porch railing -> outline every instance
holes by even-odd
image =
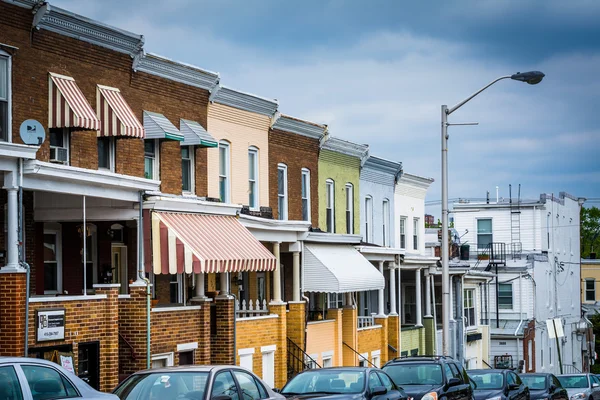
[[[321,366],[301,348],[294,342],[288,337],[287,340],[287,351],[288,355],[287,360],[287,366],[288,380],[295,376],[297,374],[307,369],[321,368]]]
[[[358,328],[365,328],[370,327],[375,325],[374,317],[372,316],[358,316]]]
[[[261,316],[265,316],[269,314],[267,303],[265,299],[263,299],[262,302],[259,300],[249,300],[247,303],[245,299],[240,302],[236,300],[236,318],[245,318]]]
[[[563,364],[563,368],[562,369],[564,374],[572,374],[581,373],[581,370],[580,370],[575,366],[571,364]]]

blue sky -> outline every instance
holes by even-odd
[[[55,0],[50,3],[146,37],[145,50],[219,72],[225,85],[278,100],[283,113],[330,125],[331,134],[356,142],[370,144],[372,154],[403,162],[405,171],[435,179],[426,200],[440,200],[440,104],[453,105],[497,77],[525,70],[542,70],[547,76],[537,87],[508,80],[502,80],[451,116],[450,122],[479,122],[479,126],[450,127],[449,160],[449,198],[484,197],[488,189],[495,197],[495,187],[500,186],[500,197],[508,197],[508,184],[521,185],[522,197],[537,198],[541,192],[556,193],[563,191],[590,198],[600,198],[600,111],[600,23],[600,2],[594,0],[496,1],[430,1],[270,0],[144,0]],[[431,206],[426,211],[440,216],[439,205]]]

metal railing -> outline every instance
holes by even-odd
[[[287,340],[287,351],[288,355],[287,360],[287,364],[288,380],[297,374],[307,369],[315,368],[321,368],[321,366],[301,348],[294,342],[288,337]]]
[[[361,354],[359,353],[345,342],[343,342],[343,346],[344,345],[361,358],[361,359],[365,361],[373,367],[377,368],[378,367]]]
[[[506,265],[506,244],[501,242],[493,242],[488,244],[483,248],[477,249],[476,258],[477,256],[477,262],[473,268],[477,268],[482,262],[488,262],[488,267],[492,265],[500,265],[498,264]]]
[[[575,366],[571,364],[563,364],[563,373],[565,374],[569,374],[582,373],[582,371],[580,370]]]
[[[375,325],[374,317],[372,316],[358,316],[357,319],[357,325],[359,329],[361,328],[365,328],[370,327]]]
[[[264,316],[269,314],[269,312],[266,300],[261,301],[259,300],[254,301],[250,300],[248,303],[243,299],[242,302],[236,301],[236,318],[244,318],[260,316]]]

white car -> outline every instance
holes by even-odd
[[[105,400],[119,400],[115,395],[98,392],[82,380],[55,363],[35,358],[13,357],[0,357],[0,400],[10,399],[15,400],[44,400],[65,398],[74,399]]]

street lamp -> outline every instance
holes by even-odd
[[[448,139],[447,129],[449,124],[447,120],[448,116],[489,87],[499,81],[505,79],[510,79],[527,83],[533,85],[538,84],[544,78],[545,74],[539,71],[531,71],[499,77],[453,107],[449,108],[445,105],[441,105],[441,135],[442,143],[441,147],[442,157],[442,177],[441,181],[442,187],[442,249],[441,253],[442,261],[442,306],[443,322],[442,326],[443,332],[442,341],[443,355],[448,357],[449,353],[450,339],[449,320],[451,312],[451,302],[449,290],[450,283],[449,278],[448,219],[448,181],[447,177],[448,171],[447,161]]]

